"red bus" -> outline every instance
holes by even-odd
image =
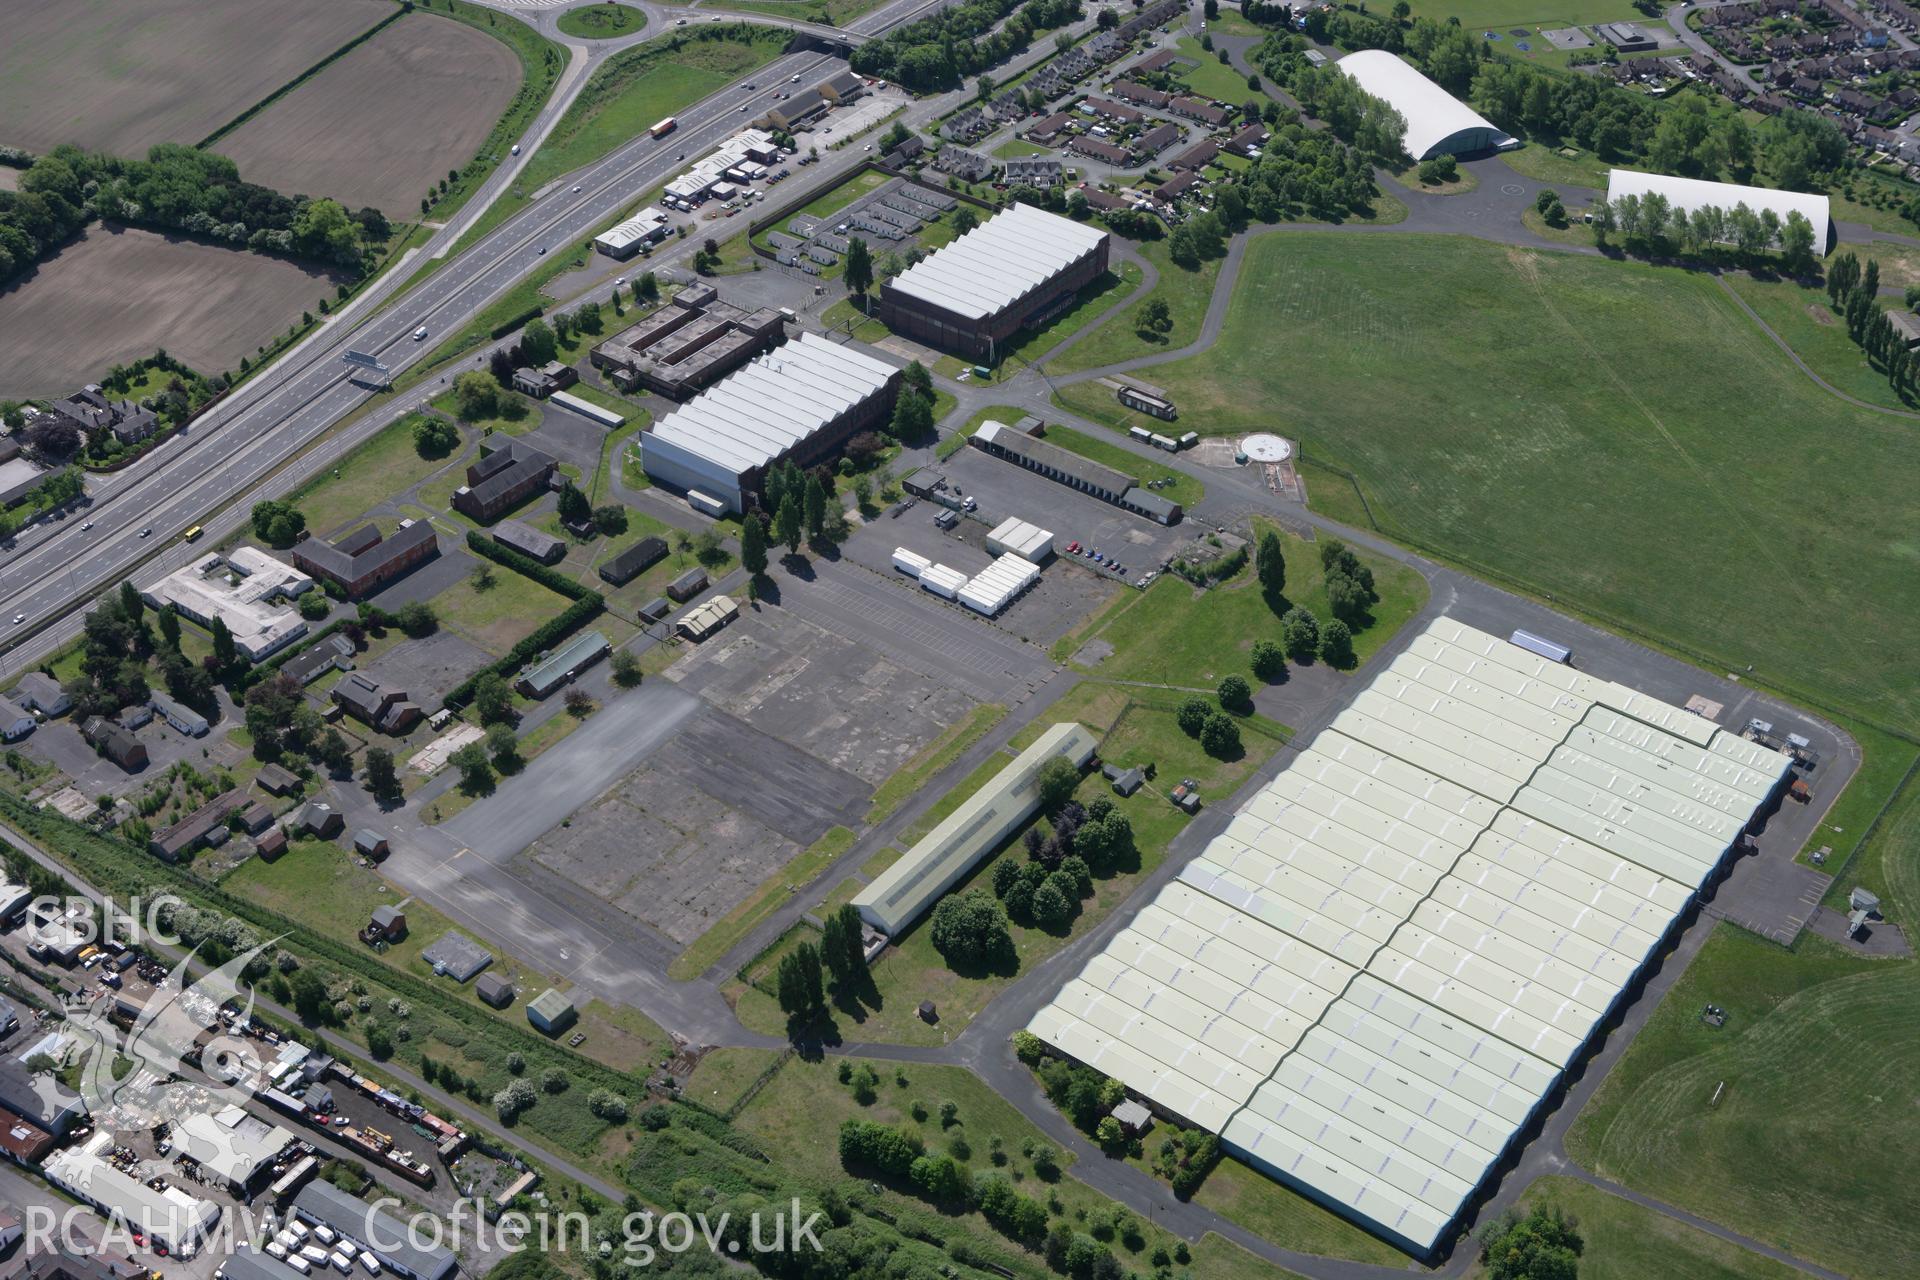
[[[677,126],[677,120],[671,116],[658,122],[651,127],[650,132],[653,137],[657,139],[663,137],[674,130]]]

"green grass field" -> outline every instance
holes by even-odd
[[[305,514],[309,531],[325,535],[356,519],[373,507],[451,464],[451,458],[422,459],[414,445],[412,433],[414,418],[409,416],[385,427],[336,465],[295,492],[290,500]]]
[[[1664,1280],[1794,1280],[1804,1273],[1578,1180],[1556,1176],[1537,1179],[1521,1199],[1522,1213],[1539,1204],[1575,1217],[1585,1246],[1580,1265],[1581,1280],[1640,1280],[1656,1276]],[[1478,1263],[1468,1275],[1477,1280],[1486,1273]]]
[[[1089,637],[1111,643],[1115,652],[1092,669],[1103,678],[1144,681],[1191,687],[1210,687],[1229,674],[1240,674],[1257,685],[1249,670],[1249,653],[1255,639],[1278,639],[1279,617],[1268,604],[1250,563],[1236,578],[1204,592],[1170,573],[1163,576]],[[1373,624],[1355,632],[1355,656],[1362,661],[1385,643],[1427,600],[1426,584],[1415,569],[1380,557],[1362,556],[1372,570],[1381,600],[1375,607]],[[1323,620],[1330,618],[1317,546],[1282,532],[1287,571],[1286,606],[1299,605]]]
[[[1894,392],[1885,375],[1871,366],[1864,351],[1850,339],[1844,319],[1833,314],[1824,288],[1805,288],[1788,281],[1759,281],[1741,273],[1728,273],[1723,278],[1746,303],[1807,362],[1816,373],[1843,392],[1867,402],[1897,409],[1909,408]]]
[[[1412,12],[1414,17],[1428,17],[1442,22],[1457,16],[1461,25],[1473,31],[1495,30],[1503,35],[1503,44],[1516,38],[1507,33],[1516,28],[1552,28],[1612,21],[1646,21],[1627,0],[1412,0]],[[1536,36],[1529,39],[1535,50],[1552,47]]]
[[[469,235],[477,236],[526,204],[534,192],[560,176],[592,162],[647,130],[654,123],[677,112],[777,57],[791,38],[784,30],[735,24],[728,28],[731,39],[688,41],[679,36],[665,36],[617,53],[600,67],[531,159],[511,191],[502,195]]]
[[[844,28],[848,23],[878,7],[884,0],[713,0],[706,8],[710,9],[757,13],[770,16],[796,18]]]
[[[1916,906],[1920,906],[1920,777],[1910,772],[1902,775],[1906,783],[1886,809],[1870,837],[1836,877],[1825,903],[1829,909],[1846,910],[1846,897],[1854,885],[1862,885],[1882,898],[1884,915],[1913,931]],[[1913,749],[1908,745],[1903,759],[1911,766]]]
[[[558,29],[565,34],[588,39],[604,39],[635,33],[646,26],[646,15],[640,10],[623,5],[610,3],[589,4],[566,11],[557,20]]]
[[[1801,852],[1800,859],[1806,863],[1809,855],[1824,847],[1830,850],[1824,870],[1836,877],[1835,892],[1842,891],[1843,871],[1876,817],[1889,805],[1897,789],[1913,770],[1920,748],[1914,743],[1859,724],[1843,725],[1861,748],[1864,758],[1860,767]]]
[[[541,623],[567,609],[566,598],[517,572],[495,567],[491,575],[492,585],[481,591],[470,576],[459,579],[430,601],[442,624],[469,638],[495,657],[504,656],[517,642],[533,632]]]
[[[1016,372],[1018,366],[1030,364],[1078,333],[1115,303],[1127,297],[1142,282],[1143,274],[1136,264],[1122,260],[1117,267],[1080,290],[1074,304],[1047,324],[1037,329],[1023,331],[1019,341],[1005,350],[1001,371]],[[1010,361],[1016,368],[1006,368]]]
[[[1229,65],[1219,61],[1217,53],[1204,50],[1197,39],[1186,37],[1175,42],[1177,50],[1196,64],[1193,68],[1182,67],[1172,68],[1196,95],[1223,103],[1237,105],[1251,99],[1265,98],[1263,91],[1249,88],[1245,76]]]
[[[1920,537],[1915,534],[1913,495],[1920,486],[1920,436],[1909,421],[1853,409],[1813,385],[1709,278],[1674,269],[1510,249],[1461,238],[1301,233],[1254,238],[1220,343],[1200,356],[1153,369],[1181,406],[1183,422],[1217,434],[1271,429],[1297,435],[1310,455],[1355,473],[1377,518],[1389,535],[1724,670],[1754,669],[1754,678],[1874,723],[1912,724],[1920,710],[1920,673],[1902,641],[1920,617]],[[1289,353],[1284,373],[1274,370],[1274,352]]]
[[[1913,1106],[1912,1064],[1920,1048],[1920,963],[1862,960],[1808,935],[1792,953],[1722,923],[1578,1118],[1566,1141],[1569,1154],[1592,1170],[1824,1266],[1859,1276],[1913,1275],[1920,1270],[1920,1220],[1912,1212],[1906,1153],[1920,1134],[1920,1111]],[[1910,875],[1920,823],[1909,819],[1883,838],[1903,844],[1901,862]],[[1710,1028],[1698,1015],[1709,1000],[1729,1011],[1724,1027]]]
[[[1538,143],[1531,143],[1518,149],[1501,153],[1503,162],[1520,174],[1542,182],[1570,187],[1592,188],[1604,191],[1608,183],[1611,165],[1590,151],[1582,151],[1575,157],[1562,156],[1554,147]]]
[[[1219,260],[1210,261],[1191,271],[1172,264],[1165,241],[1149,241],[1134,247],[1158,271],[1158,284],[1146,297],[1166,300],[1174,324],[1170,333],[1151,343],[1136,333],[1131,313],[1119,315],[1047,364],[1048,371],[1058,374],[1090,369],[1183,346],[1196,340],[1218,278]]]

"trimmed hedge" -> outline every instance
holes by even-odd
[[[515,571],[569,599],[577,601],[594,593],[582,584],[480,532],[470,530],[467,534],[467,549]]]
[[[489,334],[490,338],[496,340],[505,336],[544,314],[544,306],[537,304],[492,327]]]
[[[530,558],[495,543],[472,530],[468,534],[468,548],[575,601],[563,613],[545,623],[514,646],[506,656],[475,673],[449,693],[443,705],[452,709],[466,706],[479,680],[488,673],[508,676],[551,649],[601,613],[606,606],[603,597]]]

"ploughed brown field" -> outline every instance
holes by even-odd
[[[142,156],[157,142],[197,143],[393,12],[383,0],[0,0],[0,142],[42,152],[64,142],[126,156]]]
[[[288,193],[333,197],[352,209],[370,205],[396,218],[418,213],[418,202],[433,184],[471,159],[521,85],[521,67],[512,49],[483,32],[443,17],[416,12],[378,33],[221,140],[213,149],[235,160],[244,179]]]
[[[109,366],[145,356],[162,347],[201,373],[232,372],[240,360],[334,292],[334,278],[287,260],[169,237],[152,231],[96,224],[0,297],[0,397],[62,395],[101,376]]]

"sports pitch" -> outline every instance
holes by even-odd
[[[384,0],[77,0],[0,0],[0,142],[40,152],[65,142],[127,156],[143,156],[152,145],[163,142],[195,144],[394,11]]]
[[[1517,250],[1459,237],[1285,233],[1254,238],[1218,345],[1197,357],[1156,367],[1147,376],[1170,389],[1186,421],[1216,434],[1277,430],[1300,437],[1310,458],[1353,471],[1387,534],[1725,670],[1738,671],[1883,724],[1920,719],[1920,674],[1906,642],[1920,616],[1920,437],[1913,420],[1859,410],[1818,389],[1705,275],[1592,258]],[[1091,384],[1068,389],[1065,404],[1111,420],[1111,396]]]
[[[450,170],[463,167],[484,141],[521,84],[521,69],[514,50],[480,30],[442,17],[416,12],[378,33],[221,140],[214,149],[234,159],[247,180],[284,191],[330,196],[351,208],[371,205],[396,218],[417,214],[419,199]]]

